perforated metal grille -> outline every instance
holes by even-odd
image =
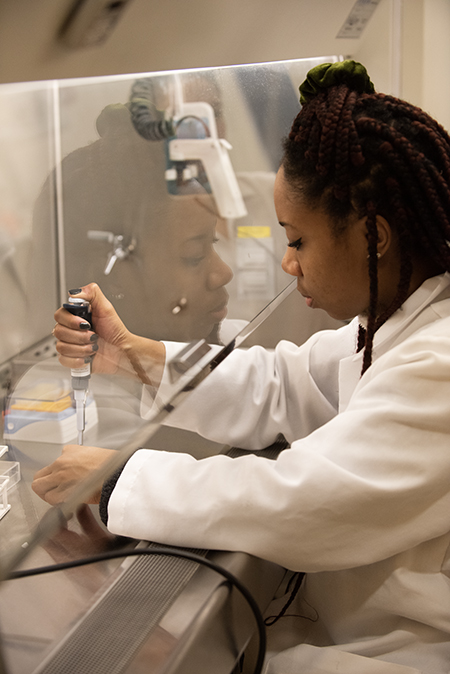
[[[82,621],[72,630],[33,674],[108,674],[117,674],[121,673],[183,589],[198,567],[195,563],[179,558],[155,556],[146,556],[137,559],[122,575],[104,598],[97,602]],[[206,554],[205,551],[195,551],[199,554]]]

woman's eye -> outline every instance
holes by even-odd
[[[302,239],[300,236],[300,238],[294,241],[287,244],[287,245],[289,248],[293,248],[298,251],[300,248],[302,244]]]
[[[195,267],[199,266],[204,259],[203,255],[200,257],[188,257],[182,258],[183,261],[185,265],[191,267]]]

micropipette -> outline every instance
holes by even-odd
[[[91,372],[91,362],[88,362],[84,367],[71,369],[71,378],[76,410],[76,421],[79,446],[83,444],[83,435],[85,428],[85,411],[87,394]],[[62,304],[65,309],[74,315],[79,316],[89,323],[92,329],[92,321],[91,310],[89,302],[80,298],[69,297],[67,303]]]

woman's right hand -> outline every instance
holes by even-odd
[[[92,325],[87,329],[85,320],[72,314],[62,307],[55,312],[54,317],[57,324],[52,332],[57,340],[56,349],[60,355],[59,359],[62,365],[72,368],[80,368],[84,366],[87,359],[92,358],[92,366],[93,372],[114,374],[118,371],[120,362],[123,357],[123,352],[132,335],[127,329],[119,317],[112,304],[104,295],[97,284],[92,283],[71,294],[75,297],[86,300],[90,302],[92,315]]]
[[[124,325],[110,301],[104,295],[96,283],[91,283],[72,293],[74,297],[87,300],[91,304],[92,326],[88,326],[85,320],[72,314],[61,306],[54,314],[56,324],[53,333],[57,341],[56,346],[60,363],[70,369],[82,368],[88,360],[92,359],[92,371],[96,373],[120,374],[137,378],[143,383],[157,387],[163,372],[165,357],[165,349],[162,343],[134,335]]]

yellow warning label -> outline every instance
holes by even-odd
[[[271,230],[270,226],[238,226],[237,231],[237,238],[269,238],[271,235]]]

